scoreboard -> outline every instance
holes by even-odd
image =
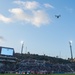
[[[0,47],[0,55],[9,56],[13,56],[14,54],[14,48],[4,47]]]

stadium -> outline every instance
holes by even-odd
[[[22,54],[18,53],[15,53],[14,48],[6,47],[0,47],[0,74],[39,74],[37,75],[42,74],[47,74],[54,75],[52,74],[56,75],[60,74],[58,75],[65,75],[63,74],[67,75],[71,74],[69,75],[75,74],[75,62],[73,61],[63,59],[54,57],[51,57],[44,55],[43,56],[35,54],[29,54],[31,53],[26,54],[20,53]]]
[[[15,57],[14,56],[14,49],[13,48],[5,47],[0,47],[0,73],[9,73],[14,71],[16,66],[15,66],[17,58]]]
[[[75,0],[0,0],[0,75],[39,75],[75,75]],[[73,45],[73,49],[72,47]]]

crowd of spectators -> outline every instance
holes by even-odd
[[[57,63],[55,64],[48,62],[50,61],[38,60],[34,60],[26,59],[28,60],[23,60],[17,64],[17,68],[15,72],[18,73],[33,73],[31,74],[38,73],[36,74],[40,73],[38,74],[44,74],[57,73],[66,73],[75,72],[75,63],[61,64]]]
[[[0,62],[0,73],[5,73],[12,72],[18,74],[44,74],[57,73],[66,73],[75,72],[75,63],[69,63],[65,64],[61,63],[63,64],[55,63],[57,64],[53,63],[50,63],[50,61],[41,60],[29,59],[24,59],[26,60],[21,60],[21,61],[14,63],[16,62]]]

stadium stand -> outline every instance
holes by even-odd
[[[75,73],[75,62],[68,62],[67,60],[65,64],[65,61],[61,59],[59,60],[55,59],[57,58],[52,58],[51,56],[51,61],[48,56],[48,59],[46,55],[46,58],[44,55],[44,57],[39,57],[40,59],[32,59],[35,57],[31,58],[29,57],[31,57],[30,54],[26,57],[28,59],[22,58],[23,59],[19,58],[19,59],[15,56],[14,56],[13,52],[14,54],[14,49],[13,48],[5,47],[0,47],[0,73],[9,73],[24,74],[44,74],[59,73]],[[4,50],[8,52],[7,55],[4,51]],[[22,57],[22,55],[17,55],[20,56]],[[9,54],[11,51],[11,55]],[[42,58],[43,58],[43,60],[41,60]],[[44,58],[46,59],[45,61]],[[38,56],[36,57],[38,58]],[[58,62],[59,61],[61,62]]]
[[[18,73],[23,73],[21,72],[26,73],[34,73],[39,74],[37,73],[41,74],[45,74],[56,73],[66,73],[75,72],[75,69],[73,68],[72,68],[74,64],[52,64],[48,62],[39,60],[33,60],[27,59],[29,60],[24,60],[20,62],[17,70],[15,71]]]
[[[17,58],[12,55],[14,55],[13,52],[14,54],[14,49],[13,48],[5,47],[0,47],[0,73],[4,73],[13,72],[15,71],[16,67],[15,65],[17,61],[16,62]]]

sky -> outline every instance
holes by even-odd
[[[69,43],[69,41],[72,41],[72,49],[74,59],[75,57],[75,4],[75,0],[0,0],[0,46],[14,48],[15,52],[17,53],[21,53],[22,42],[23,43],[24,43],[23,53],[31,52],[29,53],[34,54],[44,55],[45,53],[45,55],[54,57],[58,56],[60,58],[66,59],[71,57]],[[58,18],[54,15],[62,15]]]

